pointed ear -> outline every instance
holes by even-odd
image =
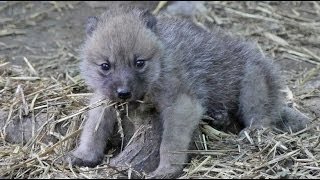
[[[87,36],[91,36],[94,30],[97,28],[98,22],[99,21],[97,17],[95,16],[90,16],[89,18],[88,16],[86,27],[86,32]]]
[[[141,17],[147,28],[152,29],[150,30],[154,31],[156,30],[156,26],[157,20],[155,16],[151,13],[150,12],[149,10],[143,10],[141,14]]]

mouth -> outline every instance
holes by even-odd
[[[148,100],[147,102],[145,96],[142,96],[142,97],[135,99],[137,98],[132,98],[124,100],[125,99],[118,99],[112,102],[115,103],[113,106],[116,110],[120,112],[124,112],[128,113],[128,109],[130,105],[130,109],[134,109],[138,107],[143,104],[144,104],[144,107],[151,106],[149,107],[153,107]],[[146,105],[148,106],[145,106]]]
[[[145,97],[143,96],[139,97],[141,98],[132,98],[132,97],[128,99],[122,99],[118,98],[114,99],[113,103],[114,101],[116,104],[116,106],[121,106],[131,103],[129,104],[133,103],[131,104],[140,103],[144,103],[144,101]]]

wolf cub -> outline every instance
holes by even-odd
[[[158,167],[150,173],[150,177],[167,177],[177,175],[182,169],[187,160],[187,154],[174,152],[188,149],[192,135],[203,115],[221,111],[226,111],[229,115],[238,117],[240,123],[246,128],[260,128],[276,126],[284,128],[281,112],[288,112],[281,92],[282,84],[277,70],[270,59],[266,57],[251,43],[228,35],[217,29],[209,32],[188,21],[162,15],[154,16],[146,10],[134,8],[118,8],[104,13],[100,16],[88,18],[86,30],[86,39],[81,50],[81,73],[87,84],[94,92],[92,102],[102,99],[120,103],[124,102],[133,103],[137,101],[143,101],[152,104],[160,115],[162,129],[160,151],[160,161]],[[88,166],[92,167],[98,165],[103,160],[106,141],[112,134],[116,120],[116,113],[114,108],[98,107],[90,111],[82,132],[79,145],[72,153],[71,162],[75,165]],[[304,123],[300,123],[290,128],[298,129],[303,127]],[[97,123],[101,123],[96,130]],[[98,121],[101,116],[103,120]]]

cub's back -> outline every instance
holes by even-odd
[[[248,62],[264,61],[263,55],[250,43],[236,37],[232,37],[218,29],[209,32],[194,24],[188,21],[175,18],[170,18],[162,16],[158,18],[157,31],[159,38],[164,44],[168,62],[164,63],[164,69],[168,71],[174,71],[179,77],[187,89],[191,91],[208,106],[208,104],[216,106],[226,106],[229,108],[236,108],[238,98],[240,91],[240,83],[244,75],[244,69]],[[167,72],[166,74],[171,74]]]

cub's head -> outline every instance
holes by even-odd
[[[160,72],[160,59],[162,56],[162,51],[161,44],[156,35],[156,26],[157,20],[152,14],[145,10],[125,8],[119,8],[105,13],[98,17],[92,17],[88,18],[86,30],[87,35],[86,40],[81,49],[81,63],[80,67],[81,73],[88,85],[95,91],[105,96],[110,100],[119,102],[128,101],[133,101],[142,99],[152,84],[158,79]]]

